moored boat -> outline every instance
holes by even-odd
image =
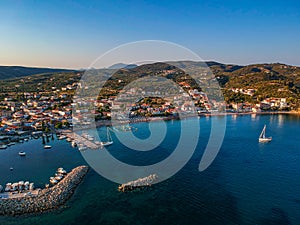
[[[71,147],[76,147],[77,145],[78,144],[74,141],[73,140],[71,144],[73,146]]]
[[[1,145],[0,144],[0,149],[6,149],[7,147],[7,145],[3,145],[5,144]]]
[[[58,140],[62,140],[68,138],[64,135],[60,135],[62,136],[59,136]]]
[[[49,180],[51,184],[57,184],[58,182],[54,177],[50,177],[50,180]]]
[[[62,167],[57,169],[57,173],[63,174],[67,174],[66,169],[65,171]]]

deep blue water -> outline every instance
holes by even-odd
[[[227,116],[226,134],[221,150],[211,166],[203,172],[198,172],[198,166],[209,137],[211,118],[190,119],[192,123],[200,122],[200,140],[194,154],[188,163],[176,175],[165,181],[155,185],[149,189],[130,193],[118,193],[117,188],[118,184],[111,182],[91,170],[77,190],[75,194],[62,209],[37,216],[5,217],[0,217],[0,224],[119,224],[229,224],[300,224],[300,137],[300,117],[291,115],[245,115],[243,116]],[[42,149],[43,144],[41,138],[10,147],[6,150],[0,150],[0,184],[13,181],[29,180],[42,187],[57,168],[62,166],[68,170],[78,165],[86,164],[80,152],[70,146],[66,140],[59,140],[49,141],[53,148],[49,150]],[[165,139],[154,151],[144,152],[133,151],[123,146],[113,133],[114,144],[107,149],[113,156],[124,162],[136,165],[148,165],[162,160],[171,154],[178,141],[180,126],[180,121],[166,121],[168,131]],[[264,124],[267,124],[267,134],[273,137],[273,142],[265,144],[258,144],[258,136]],[[138,138],[146,138],[149,134],[148,123],[133,124],[138,129],[135,134]],[[26,151],[26,157],[17,156],[20,150]],[[105,135],[105,128],[100,128],[99,135]],[[14,170],[10,171],[11,166]]]

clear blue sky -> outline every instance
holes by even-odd
[[[205,60],[214,60],[227,63],[244,64],[263,62],[281,62],[300,66],[300,1],[239,0],[181,1],[112,1],[84,1],[59,0],[55,1],[17,1],[0,1],[0,65],[7,65],[46,66],[51,67],[80,68],[86,67],[98,56],[110,49],[124,43],[147,39],[154,39],[174,42],[189,48]]]

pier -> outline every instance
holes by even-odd
[[[101,145],[98,145],[94,142],[89,140],[81,135],[78,134],[69,130],[70,131],[66,131],[62,133],[66,136],[66,137],[76,141],[79,144],[81,144],[86,147],[92,149],[97,149],[101,147]]]

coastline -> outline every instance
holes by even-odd
[[[57,184],[50,188],[46,188],[39,190],[38,194],[34,196],[27,196],[14,198],[0,199],[0,216],[12,216],[28,214],[38,214],[59,208],[61,206],[72,196],[75,190],[89,170],[88,166],[78,166],[68,173],[66,177]]]
[[[249,115],[299,115],[300,117],[300,111],[267,111],[265,112],[227,112],[221,113],[223,112],[209,113],[202,113],[197,116],[184,116],[183,119],[190,118],[202,117],[221,116],[225,116],[229,115],[234,116],[234,115],[238,116]],[[120,125],[125,124],[131,124],[143,122],[153,122],[160,121],[165,120],[163,121],[176,120],[180,120],[181,118],[173,116],[168,116],[170,117],[150,117],[140,118],[133,120],[118,121]],[[112,126],[111,120],[100,120],[95,122],[96,126],[96,127],[107,126]]]

